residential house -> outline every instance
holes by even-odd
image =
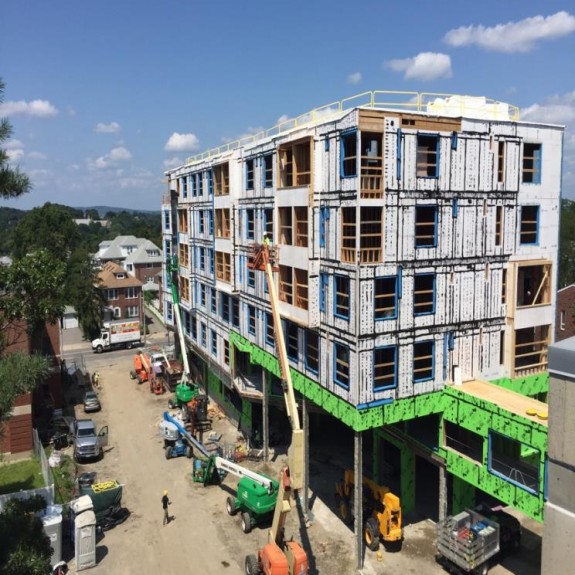
[[[101,263],[110,262],[115,262],[124,268],[129,275],[138,279],[144,284],[149,282],[153,283],[157,283],[157,275],[162,269],[162,264],[163,260],[161,251],[154,243],[147,239],[143,238],[139,238],[131,236],[118,236],[113,240],[107,240],[100,243],[98,252],[94,256],[95,260]]]
[[[142,323],[144,318],[143,311],[143,283],[137,278],[132,276],[120,265],[112,261],[104,263],[99,273],[100,287],[103,293],[106,304],[110,311],[112,319],[138,318]]]
[[[566,339],[575,335],[575,284],[572,284],[557,291],[556,315],[555,322],[555,341],[559,341]]]

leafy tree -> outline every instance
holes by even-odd
[[[36,354],[30,355],[19,352],[5,354],[0,363],[0,421],[6,420],[10,413],[15,400],[20,395],[32,391],[36,386],[38,382],[44,380],[49,374],[51,370],[50,364],[47,358]],[[3,383],[9,381],[9,385]],[[0,568],[0,573],[3,572]]]
[[[52,551],[49,538],[44,532],[42,522],[35,513],[46,508],[46,501],[40,495],[26,500],[10,499],[0,515],[0,564],[0,572],[12,575],[45,575],[51,572],[50,562]]]
[[[575,202],[568,200],[562,200],[561,211],[559,262],[559,288],[565,287],[575,282]]]
[[[67,299],[74,307],[78,314],[80,326],[85,336],[89,339],[93,339],[99,334],[102,314],[106,301],[101,291],[98,287],[99,283],[98,271],[88,252],[83,248],[79,248],[71,256],[68,267]]]
[[[62,316],[65,306],[65,290],[66,266],[62,260],[55,258],[47,249],[39,249],[6,266],[0,266],[0,322],[2,322],[2,335],[9,333],[8,326],[14,326],[23,319],[26,323],[29,334],[34,335],[46,322],[55,323]]]
[[[11,198],[18,197],[30,191],[32,187],[29,178],[20,172],[18,168],[10,167],[9,162],[9,156],[5,150],[0,149],[0,197],[7,198]],[[0,145],[8,139],[12,133],[12,126],[6,118],[0,119]],[[3,96],[5,86],[2,80],[0,80],[0,104],[4,100]]]
[[[19,222],[12,234],[13,256],[18,258],[38,248],[45,248],[58,258],[66,257],[77,247],[80,241],[80,233],[68,209],[58,205],[47,203],[42,207],[33,209]]]

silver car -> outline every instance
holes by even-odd
[[[89,412],[93,412],[101,410],[101,404],[98,396],[96,392],[92,391],[86,391],[83,402],[84,406],[84,412],[88,413]]]

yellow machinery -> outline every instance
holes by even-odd
[[[364,538],[366,544],[372,551],[378,551],[380,538],[385,542],[401,542],[403,537],[402,528],[402,517],[400,501],[398,497],[390,491],[388,487],[379,485],[364,476],[363,481],[363,498]],[[354,470],[345,470],[343,481],[336,484],[336,498],[339,514],[345,523],[350,524],[353,520],[351,503],[353,499],[354,481]]]

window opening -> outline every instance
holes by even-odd
[[[421,382],[430,380],[434,378],[434,341],[425,341],[421,342],[415,343],[413,347],[414,352],[413,363],[413,370],[414,382]]]
[[[506,150],[505,141],[500,140],[498,143],[497,168],[497,183],[504,183],[505,173],[505,148]]]
[[[291,207],[284,207],[278,209],[279,222],[280,234],[279,243],[286,245],[292,245],[293,243],[292,231],[293,227],[292,218],[292,211]]]
[[[414,315],[418,316],[421,315],[434,313],[435,301],[435,274],[416,274],[414,277]]]
[[[517,294],[517,306],[520,307],[541,305],[545,304],[547,305],[551,303],[551,288],[550,284],[551,274],[551,264],[545,264],[547,265],[523,266],[518,267]]]
[[[306,348],[305,359],[307,369],[317,374],[319,370],[319,356],[320,358],[319,349],[320,344],[319,341],[319,335],[316,331],[306,330],[305,337]]]
[[[334,276],[335,282],[335,290],[334,313],[337,317],[348,319],[349,318],[350,306],[350,278],[345,276],[336,275]]]
[[[216,237],[225,238],[230,238],[230,211],[228,207],[223,209],[215,209]]]
[[[361,214],[360,225],[360,262],[369,264],[372,263],[377,263],[382,261],[382,239],[383,235],[382,224],[382,219],[383,207],[361,207],[360,216]]]
[[[436,247],[437,243],[437,206],[416,206],[415,211],[415,244],[416,248],[431,247]]]
[[[229,253],[217,251],[215,252],[216,266],[216,279],[229,283],[231,283],[231,257]]]
[[[214,175],[214,191],[216,196],[229,195],[229,163],[225,163],[214,167],[213,171]]]
[[[547,370],[548,364],[549,324],[539,326],[531,327],[515,330],[515,359],[514,363],[515,373],[515,377],[523,376],[541,372]]]
[[[301,247],[308,247],[308,209],[305,205],[301,207],[294,207],[295,229],[295,245]]]
[[[279,296],[280,300],[285,302],[289,304],[293,304],[293,271],[291,267],[285,266],[280,265],[279,284]]]
[[[539,212],[539,206],[522,206],[521,209],[520,234],[520,245],[531,245],[539,243],[538,242]]]
[[[251,335],[255,335],[256,331],[256,311],[254,306],[248,305],[248,331]]]
[[[417,134],[417,164],[416,168],[418,177],[427,177],[434,178],[438,177],[439,153],[439,136],[435,135],[431,135]]]
[[[254,159],[246,160],[246,190],[254,190]]]
[[[397,346],[385,346],[387,347],[376,348],[373,353],[373,387],[374,391],[380,391],[386,389],[397,387]]]
[[[361,133],[361,198],[379,198],[383,197],[383,161],[382,134],[378,133]]]
[[[542,148],[540,143],[523,143],[523,150],[522,181],[524,183],[537,184],[541,184],[541,152]]]
[[[308,272],[305,270],[294,268],[295,284],[295,305],[300,308],[307,310],[308,308]]]
[[[357,132],[346,133],[341,135],[341,177],[349,177],[357,175]]]
[[[390,319],[397,316],[397,277],[392,277],[376,278],[374,281],[374,316],[375,320]]]
[[[264,187],[267,188],[273,187],[273,154],[268,154],[263,157],[264,181]]]
[[[495,234],[495,246],[502,246],[503,226],[503,219],[504,215],[503,206],[496,206],[496,211]]]
[[[350,373],[350,354],[348,346],[338,343],[334,343],[334,379],[335,383],[346,389],[349,389]]]
[[[343,263],[355,263],[356,239],[356,209],[352,207],[346,207],[341,209],[342,217],[342,237],[341,258]]]
[[[311,182],[311,140],[306,140],[302,142],[293,142],[283,145],[278,149],[278,153],[280,168],[280,186],[285,187],[308,186]]]

